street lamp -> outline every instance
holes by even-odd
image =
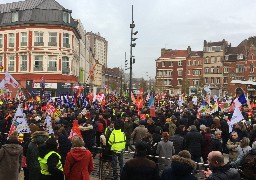
[[[133,18],[133,4],[132,7],[132,23],[130,25],[131,31],[131,35],[130,50],[130,77],[129,92],[129,104],[131,107],[132,103],[132,99],[131,97],[132,93],[131,95],[132,91],[132,64],[136,63],[135,62],[135,59],[132,57],[134,57],[132,53],[132,48],[136,46],[136,43],[133,42],[137,40],[137,38],[133,38],[133,35],[137,35],[138,33],[138,31],[133,32],[133,30],[135,27],[134,21]]]

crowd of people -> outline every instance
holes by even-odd
[[[200,163],[206,164],[203,173],[206,179],[212,180],[247,179],[254,179],[256,175],[256,125],[253,111],[252,118],[249,122],[247,114],[248,110],[247,106],[242,106],[241,110],[244,116],[244,120],[234,124],[231,131],[228,123],[232,116],[232,112],[219,110],[213,113],[203,113],[198,117],[198,110],[201,104],[200,99],[197,105],[187,106],[192,97],[187,97],[187,101],[180,105],[177,99],[165,99],[161,102],[155,102],[155,115],[151,116],[150,109],[146,104],[141,108],[129,106],[125,97],[115,98],[95,108],[91,102],[85,106],[62,107],[60,117],[51,117],[53,133],[46,132],[45,121],[48,114],[42,107],[46,104],[42,102],[33,102],[33,108],[25,109],[25,101],[11,100],[2,100],[0,106],[0,138],[1,142],[0,157],[0,180],[17,180],[22,169],[26,180],[38,180],[61,179],[74,180],[81,179],[88,180],[92,171],[98,171],[94,167],[94,158],[97,156],[106,161],[111,162],[108,167],[112,170],[114,179],[129,180],[149,180],[196,179]],[[11,128],[17,106],[23,109],[24,117],[28,122],[30,133],[23,134],[24,138],[15,130],[10,133]],[[70,136],[74,120],[78,121],[80,134]],[[134,157],[124,163],[124,151],[134,152]],[[228,157],[228,163],[224,164],[224,155]]]

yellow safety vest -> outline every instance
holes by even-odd
[[[63,171],[63,168],[60,160],[61,158],[61,157],[58,153],[54,151],[50,151],[49,153],[44,156],[44,158],[38,157],[38,158],[40,165],[41,170],[41,174],[46,175],[51,175],[48,170],[48,168],[47,161],[50,156],[54,153],[58,155],[59,157],[59,161],[57,165],[57,168],[62,171]]]
[[[126,137],[124,133],[120,130],[113,130],[109,138],[109,141],[108,142],[111,146],[111,150],[116,153],[120,153],[125,149],[126,141]]]

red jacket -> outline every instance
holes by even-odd
[[[86,148],[74,148],[67,154],[65,163],[64,168],[64,173],[66,177],[67,180],[89,180],[90,178],[90,174],[94,169],[94,165],[92,155],[90,151],[85,149]]]

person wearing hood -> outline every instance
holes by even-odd
[[[49,136],[49,135],[47,132],[43,131],[37,131],[33,133],[32,136],[31,142],[29,143],[26,155],[26,158],[27,168],[29,172],[29,179],[34,180],[39,180],[40,170],[40,165],[38,159],[39,156],[38,147],[48,140]]]
[[[161,179],[164,180],[194,180],[198,179],[191,173],[195,170],[196,166],[195,162],[192,160],[191,159],[191,154],[186,150],[182,150],[176,155],[172,156],[172,162],[171,166],[165,169],[162,174]]]
[[[9,144],[4,144],[0,150],[0,180],[17,180],[19,177],[19,173],[21,169],[21,165],[22,161],[23,150],[22,146],[18,144],[18,136],[14,135],[10,135],[9,140],[8,139]]]
[[[78,136],[74,136],[72,139],[72,148],[68,154],[67,153],[66,161],[64,167],[64,173],[67,180],[89,180],[90,178],[90,174],[94,169],[94,165],[92,156],[91,152],[84,147],[84,142],[82,138]]]
[[[68,135],[64,127],[61,127],[58,131],[58,142],[59,144],[58,151],[61,156],[61,161],[64,166],[65,162],[65,161],[67,153],[70,151],[72,145],[70,140],[68,139]]]

